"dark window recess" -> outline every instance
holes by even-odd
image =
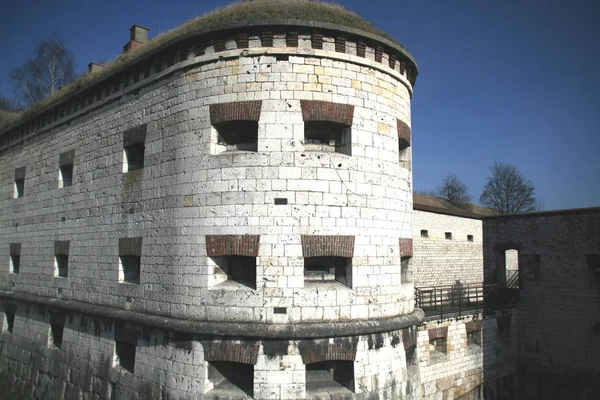
[[[14,332],[13,331],[14,324],[15,314],[10,312],[5,312],[5,314],[6,330],[10,333]]]
[[[286,307],[274,307],[274,314],[286,314],[287,312],[287,311]]]
[[[445,337],[442,337],[430,340],[430,351],[437,351],[446,354],[447,352],[447,338]]]
[[[126,342],[117,340],[115,343],[115,349],[116,357],[118,365],[126,370],[131,373],[134,373],[135,360],[136,350],[136,345]]]
[[[411,268],[410,267],[410,257],[402,257],[401,260],[401,282],[404,283],[412,283],[413,281],[413,272]]]
[[[306,150],[326,151],[337,152],[350,155],[351,150],[350,127],[338,123],[326,121],[305,121],[305,130],[304,141]]]
[[[14,254],[10,256],[11,266],[11,272],[17,274],[19,273],[20,269],[20,255]]]
[[[225,146],[228,151],[234,150],[257,151],[258,133],[258,121],[230,121],[219,124],[215,126],[218,133],[218,144]]]
[[[73,178],[73,164],[68,164],[60,167],[60,187],[64,187],[73,185],[72,184]]]
[[[445,239],[450,240],[452,240],[452,233],[450,232],[445,232]]]
[[[24,196],[24,193],[25,179],[23,178],[19,179],[16,179],[15,182],[15,192],[14,196],[15,198],[19,198]]]
[[[467,344],[470,345],[474,345],[481,346],[482,342],[482,334],[481,330],[476,330],[467,333]]]
[[[145,143],[141,142],[139,143],[135,143],[125,147],[125,153],[126,161],[127,165],[126,172],[142,169],[144,168],[144,163]]]
[[[256,288],[256,257],[242,256],[223,256],[221,257],[214,257],[213,259],[222,272],[227,275],[227,280],[236,282],[254,289]]]
[[[328,361],[306,364],[306,387],[307,397],[318,395],[320,393],[327,394],[331,392],[339,393],[345,389],[353,393],[354,389],[354,365],[353,361]]]
[[[467,235],[467,239],[469,242],[473,242],[474,240],[474,236],[472,235]]]
[[[62,343],[64,327],[62,325],[56,324],[51,324],[51,334],[52,344],[56,347],[60,349],[62,347]]]
[[[288,203],[288,199],[286,198],[275,198],[274,200],[274,204],[277,205],[287,205]]]
[[[276,55],[276,60],[279,61],[288,61],[289,59],[289,55],[285,54],[280,54]]]
[[[342,257],[306,257],[304,260],[304,277],[305,281],[321,282],[324,281],[337,281],[349,287],[352,287],[352,279],[351,275],[352,267],[350,258]]]
[[[225,389],[236,398],[245,398],[241,393],[231,393],[238,391],[243,392],[249,396],[253,397],[254,369],[254,365],[233,362],[221,361],[209,362],[208,378],[213,384],[214,390]]]
[[[133,255],[124,255],[120,257],[121,267],[122,269],[123,281],[127,283],[139,284],[140,280],[140,273],[141,257]]]
[[[56,266],[57,276],[62,277],[68,277],[68,266],[69,262],[68,259],[68,255],[56,255],[55,258],[55,262]]]
[[[421,237],[426,238],[428,238],[428,230],[421,230],[420,235],[421,233]]]

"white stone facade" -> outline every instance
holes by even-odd
[[[415,325],[421,318],[414,308],[413,282],[402,282],[399,239],[411,239],[412,183],[410,147],[402,149],[399,139],[399,125],[409,127],[412,84],[406,71],[385,52],[367,46],[365,56],[358,56],[358,42],[347,40],[341,53],[335,37],[323,36],[323,49],[311,48],[311,35],[299,35],[298,47],[286,46],[285,33],[274,34],[273,47],[261,47],[260,38],[250,35],[248,49],[236,48],[236,40],[227,40],[220,51],[210,45],[199,55],[188,52],[176,62],[163,61],[148,74],[129,75],[116,91],[102,90],[76,111],[32,128],[23,128],[0,149],[1,245],[5,254],[5,267],[0,272],[0,282],[6,319],[2,335],[2,368],[16,369],[19,382],[29,382],[32,369],[58,397],[210,398],[234,396],[217,370],[223,362],[250,365],[253,379],[248,395],[256,399],[298,399],[319,397],[307,390],[307,365],[324,363],[344,375],[342,394],[348,398],[416,398],[418,392],[407,390],[407,371],[401,327]],[[341,104],[352,109],[352,121],[345,128],[351,142],[345,153],[315,150],[306,144],[302,100]],[[211,105],[259,101],[257,151],[228,151],[211,116]],[[343,281],[306,281],[304,236],[345,238],[342,243],[352,243]],[[232,264],[219,265],[218,256],[209,257],[208,237],[257,238],[254,281],[247,285],[233,279]],[[281,336],[272,352],[278,329],[304,329],[315,324],[361,324],[361,329],[329,337]],[[179,338],[180,332],[157,326],[190,322],[204,332]],[[67,313],[60,324],[61,349],[48,345],[55,314]],[[35,352],[45,364],[61,362],[69,372],[30,366],[25,359]],[[399,321],[394,329],[374,328],[378,321]],[[236,334],[215,328],[219,322],[238,329]],[[228,255],[241,256],[241,250],[228,249]],[[318,248],[324,254],[336,256],[330,248]],[[248,326],[249,339],[240,326]]]
[[[446,286],[472,284],[482,284],[484,280],[483,273],[483,250],[482,223],[481,219],[414,209],[413,215],[413,235],[414,251],[413,264],[415,271],[415,287]]]

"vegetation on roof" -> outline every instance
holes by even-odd
[[[21,114],[0,109],[0,129],[6,125],[10,124],[11,122],[15,121],[19,118]]]
[[[346,9],[340,5],[321,1],[297,0],[255,0],[246,2],[239,1],[200,16],[172,30],[162,33],[147,43],[119,56],[99,71],[92,73],[86,73],[69,85],[63,88],[53,96],[35,105],[19,115],[24,119],[53,103],[59,101],[76,91],[88,87],[104,78],[125,65],[133,62],[154,49],[179,37],[207,30],[217,29],[229,24],[240,24],[272,19],[314,21],[343,25],[348,27],[362,30],[369,33],[381,36],[399,45],[397,41],[357,14]],[[14,122],[18,117],[9,121]],[[0,123],[0,129],[4,126]]]
[[[413,203],[416,209],[420,206],[437,209],[441,211],[445,211],[450,214],[457,213],[467,213],[476,214],[480,216],[489,216],[498,214],[494,210],[470,203],[465,203],[463,207],[459,207],[444,199],[443,198],[415,193],[413,196]]]

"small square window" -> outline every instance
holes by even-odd
[[[20,178],[15,180],[14,187],[14,198],[19,198],[24,196],[25,183],[25,179],[24,178]]]
[[[58,187],[61,188],[69,186],[71,186],[73,181],[73,171],[74,169],[73,164],[68,164],[61,166],[59,169],[59,178]]]
[[[59,255],[55,255],[55,276],[66,278],[68,277],[68,270],[69,264],[68,255],[61,254]]]
[[[226,256],[212,257],[212,259],[215,263],[215,275],[220,275],[221,284],[229,285],[235,282],[253,289],[256,289],[256,257],[232,255],[234,256]]]
[[[51,344],[56,347],[60,349],[62,347],[62,343],[64,327],[62,325],[58,324],[52,324],[50,325],[51,337]]]
[[[472,235],[467,235],[467,239],[469,242],[473,242],[474,240],[474,236]]]
[[[134,373],[135,363],[136,349],[136,345],[123,341],[115,340],[115,358],[116,364],[132,374]]]
[[[121,255],[120,258],[120,273],[121,281],[127,283],[136,284],[140,284],[141,257],[133,255]]]
[[[428,230],[421,230],[420,233],[421,237],[426,238],[428,238]]]
[[[14,332],[13,331],[15,316],[15,314],[11,312],[5,312],[4,329],[10,333]]]
[[[145,143],[141,142],[137,142],[139,143],[134,143],[124,148],[124,172],[128,172],[143,169],[144,167]]]
[[[445,232],[445,239],[448,240],[452,240],[452,233],[450,232]]]
[[[474,345],[476,346],[480,346],[481,348],[482,342],[482,334],[481,330],[473,330],[475,331],[468,332],[467,335],[467,344],[470,346]]]

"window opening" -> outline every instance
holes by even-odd
[[[334,361],[326,361],[306,364],[306,388],[307,396],[315,396],[326,393],[353,393],[355,389],[354,372],[354,362],[345,360],[338,360]]]
[[[144,168],[145,143],[141,142],[136,143],[124,147],[124,172],[128,172],[138,170]]]
[[[5,312],[5,330],[6,330],[10,333],[14,332],[13,331],[14,324],[15,314],[10,312]]]
[[[123,341],[115,340],[115,356],[117,365],[123,368],[129,372],[134,374],[136,349],[136,345]]]
[[[213,385],[213,391],[218,391],[222,396],[218,398],[246,398],[246,395],[253,396],[254,371],[254,365],[234,362],[222,361],[208,362],[208,379]],[[210,395],[210,391],[207,393]]]
[[[134,255],[120,255],[120,270],[122,279],[120,281],[133,284],[140,284],[141,257]]]
[[[258,121],[242,120],[240,121],[228,121],[215,125],[218,135],[218,144],[225,147],[224,151],[233,151],[237,150],[246,151],[257,151],[258,147]]]
[[[61,188],[69,186],[71,186],[73,181],[73,164],[68,164],[61,166],[59,169],[59,180],[58,187]]]
[[[253,289],[256,289],[256,257],[231,255],[233,256],[227,256],[211,257],[216,264],[215,269],[215,275],[220,275],[227,278],[225,281],[220,284],[228,284],[224,282],[230,281],[228,283],[234,282]]]
[[[346,125],[329,121],[305,121],[305,150],[336,152],[351,155],[351,138],[350,127]]]
[[[420,233],[421,237],[426,238],[428,238],[428,230],[421,230]]]
[[[24,192],[25,180],[24,178],[18,178],[20,179],[15,179],[14,190],[14,198],[19,198],[24,196]]]
[[[308,257],[304,258],[304,274],[305,282],[315,282],[336,281],[348,287],[352,287],[352,271],[351,258],[328,256],[323,256],[319,257]]]
[[[67,278],[68,276],[68,265],[69,267],[68,255],[55,255],[55,272],[56,276],[61,277]]]
[[[445,232],[445,239],[448,240],[452,240],[452,233],[450,232]]]
[[[62,343],[64,327],[62,325],[56,324],[52,324],[50,325],[51,335],[51,344],[60,349],[62,347]]]
[[[474,240],[474,236],[472,235],[467,235],[467,239],[469,242],[473,242]]]

